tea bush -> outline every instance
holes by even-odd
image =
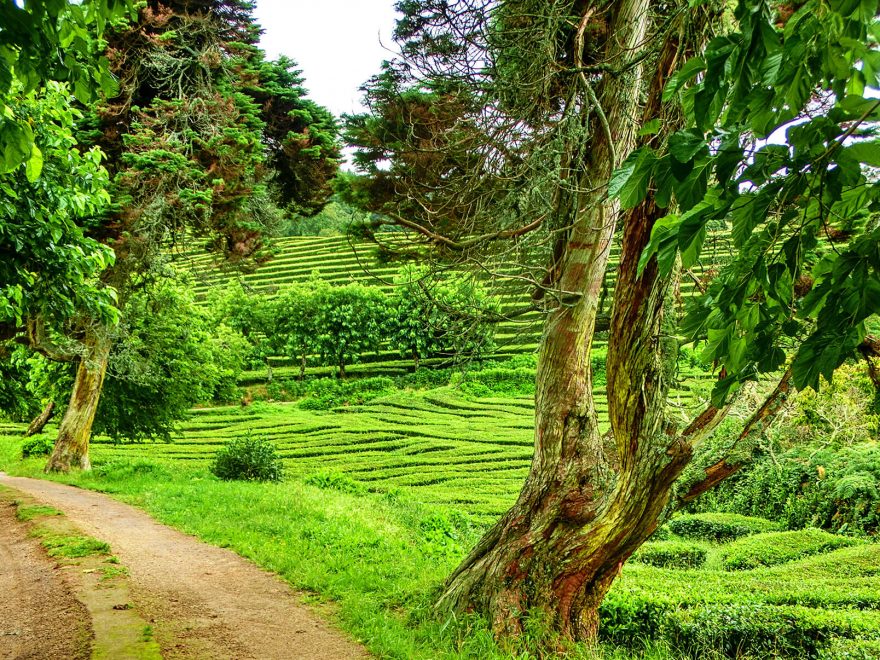
[[[670,568],[691,569],[700,567],[706,562],[707,551],[705,547],[692,543],[671,540],[669,541],[655,541],[649,542],[640,547],[633,556],[633,560],[650,565],[663,568]]]
[[[43,434],[38,434],[25,439],[22,443],[21,452],[22,458],[26,458],[34,456],[48,456],[54,450],[54,441],[50,436]]]
[[[283,476],[283,467],[282,462],[273,444],[269,440],[249,434],[243,437],[233,439],[217,452],[215,459],[211,467],[211,472],[220,479],[229,480],[264,481],[279,482]]]
[[[725,570],[748,570],[763,566],[770,566],[851,545],[858,543],[854,539],[836,535],[814,528],[808,528],[802,530],[765,533],[739,539],[723,547],[720,551],[721,564]]]
[[[704,513],[700,514],[687,514],[679,516],[668,523],[670,531],[685,538],[719,542],[725,542],[734,540],[744,536],[778,529],[777,525],[765,519],[725,513]]]
[[[361,483],[344,474],[333,472],[320,472],[307,476],[304,480],[305,483],[323,489],[335,490],[353,494],[362,494],[367,492],[366,487]]]

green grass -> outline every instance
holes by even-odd
[[[63,513],[52,507],[44,505],[27,505],[19,504],[16,509],[16,516],[19,521],[29,521],[39,517],[50,516],[61,516]]]
[[[333,411],[305,411],[295,404],[268,404],[195,410],[177,443],[114,445],[101,438],[93,445],[94,472],[65,478],[80,486],[105,491],[145,509],[160,520],[217,545],[231,548],[281,576],[319,603],[331,603],[338,622],[381,658],[471,658],[512,657],[496,647],[482,622],[473,619],[437,620],[431,605],[443,581],[485,529],[513,502],[526,475],[532,451],[533,407],[529,397],[466,398],[449,388],[420,392],[405,392]],[[675,648],[701,658],[738,644],[760,658],[776,652],[793,657],[811,657],[826,648],[870,648],[880,624],[880,544],[863,543],[834,550],[825,545],[810,557],[782,557],[776,565],[736,571],[723,571],[721,556],[732,545],[726,539],[742,536],[741,542],[773,537],[773,522],[722,513],[678,518],[707,539],[687,543],[706,549],[706,562],[700,569],[627,564],[603,607],[605,634],[609,640],[631,646],[648,640],[648,658],[676,658]],[[270,439],[284,458],[287,479],[280,484],[220,482],[208,470],[214,452],[229,439],[250,431]],[[39,477],[44,458],[20,459],[19,426],[0,427],[0,469]],[[600,650],[574,649],[570,658],[629,657],[633,651],[605,646]]]
[[[69,535],[56,533],[42,529],[36,529],[32,532],[41,538],[41,543],[50,557],[74,559],[94,555],[109,554],[110,548],[108,544],[93,538],[81,535]]]

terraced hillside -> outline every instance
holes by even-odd
[[[237,273],[222,269],[206,254],[185,254],[179,257],[180,264],[194,274],[196,296],[202,298],[214,287],[227,286],[230,281],[238,280],[250,291],[271,296],[289,285],[306,281],[314,274],[333,285],[357,282],[378,286],[390,292],[399,264],[381,262],[378,258],[376,246],[372,243],[351,241],[346,236],[333,237],[293,237],[278,239],[275,245],[276,256],[250,273]],[[541,333],[542,312],[535,310],[500,323],[496,335],[498,350],[496,356],[501,358],[535,350]],[[728,258],[726,243],[710,238],[704,250],[704,265],[695,266],[682,281],[680,294],[683,299],[697,291],[697,283],[703,274]],[[372,366],[352,369],[352,373],[370,375],[403,373],[411,364],[393,352],[384,351],[376,355],[362,356],[362,361]],[[507,289],[501,296],[502,312],[521,311],[532,291]],[[605,305],[607,311],[611,300],[618,250],[613,248],[607,276],[608,295]],[[247,382],[260,382],[266,377],[265,372],[259,371],[246,375]],[[280,358],[273,360],[275,366],[283,367],[287,362]],[[595,346],[601,350],[603,343],[600,337]]]
[[[533,449],[534,414],[532,397],[465,399],[450,387],[424,392],[404,392],[357,406],[343,407],[328,411],[303,410],[295,403],[257,403],[248,407],[232,406],[194,410],[190,419],[181,426],[182,437],[170,443],[114,445],[104,438],[96,438],[92,447],[96,462],[143,457],[207,463],[227,440],[250,432],[272,439],[283,458],[288,475],[300,478],[322,473],[343,473],[374,491],[385,492],[402,489],[421,502],[450,506],[460,513],[483,523],[494,519],[510,506],[526,476]],[[600,423],[607,424],[606,410],[599,404]]]

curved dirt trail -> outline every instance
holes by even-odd
[[[90,653],[90,638],[89,615],[85,606],[76,599],[62,572],[57,571],[54,564],[41,549],[37,540],[28,537],[26,528],[15,519],[15,508],[0,501],[0,659],[45,658],[70,658],[78,660],[88,660]]]
[[[13,477],[0,473],[0,485],[7,485],[60,510],[83,531],[110,544],[112,551],[129,570],[133,604],[143,617],[152,622],[164,657],[170,658],[337,659],[368,657],[364,649],[332,629],[315,614],[302,605],[286,583],[230,551],[212,546],[156,522],[145,513],[101,494],[47,481]]]

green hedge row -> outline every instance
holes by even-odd
[[[612,591],[602,604],[600,634],[603,640],[634,649],[649,640],[666,642],[679,653],[689,658],[701,658],[713,652],[732,658],[781,658],[877,657],[862,655],[863,651],[874,647],[874,642],[880,639],[880,614],[872,611],[815,609],[806,607],[743,603],[707,604],[697,608],[679,607],[657,599],[643,600]]]
[[[801,530],[758,534],[737,540],[720,549],[721,564],[725,570],[748,570],[763,566],[771,566],[859,543],[856,539],[832,534],[815,528],[808,528]]]
[[[679,536],[690,539],[697,539],[716,542],[728,542],[742,537],[765,532],[774,531],[779,528],[776,524],[764,519],[733,514],[719,513],[703,513],[678,516],[669,522],[668,526],[671,532]]]

